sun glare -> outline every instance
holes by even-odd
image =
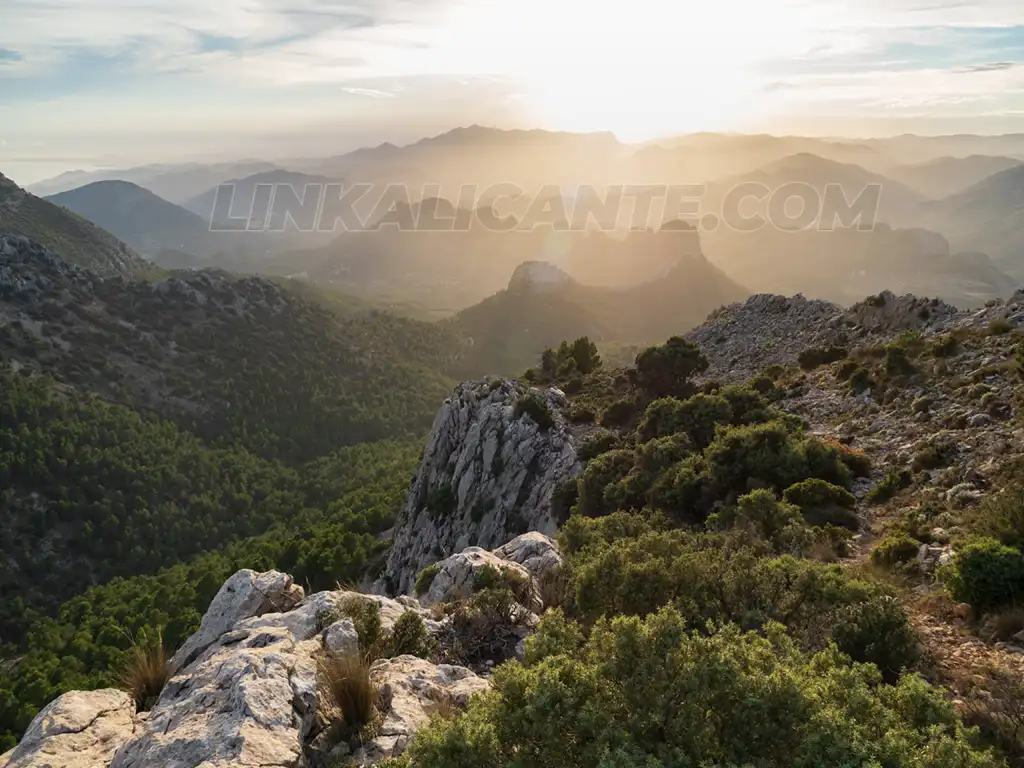
[[[775,57],[798,54],[812,43],[805,16],[796,6],[728,0],[695,4],[660,0],[636,0],[625,5],[574,0],[506,2],[502,0],[463,6],[447,24],[446,55],[471,58],[483,73],[505,76],[522,87],[521,102],[530,113],[526,117],[551,127],[577,131],[614,130],[623,140],[640,140],[672,132],[737,129],[756,115],[765,79],[761,66]]]

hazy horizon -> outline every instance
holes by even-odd
[[[337,154],[386,141],[403,144],[465,124],[589,132],[609,130],[628,143],[702,131],[850,137],[1024,132],[1024,5],[1003,0],[981,0],[945,5],[916,0],[854,2],[831,0],[808,7],[790,0],[761,4],[730,0],[686,8],[661,0],[592,7],[579,0],[561,3],[441,0],[418,3],[401,0],[223,2],[213,6],[193,0],[109,1],[101,0],[8,0],[0,10],[0,167],[25,184],[71,169],[252,156],[270,159]]]

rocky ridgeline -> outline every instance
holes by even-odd
[[[1005,320],[1015,327],[1024,324],[1024,292],[1019,291],[1005,301],[992,301],[981,310],[963,311],[940,300],[884,292],[846,308],[826,301],[808,299],[801,295],[790,297],[760,293],[743,302],[722,307],[709,315],[705,322],[687,334],[687,338],[699,345],[710,362],[704,378],[725,381],[748,379],[774,364],[786,366],[796,363],[800,353],[812,347],[834,345],[845,346],[880,342],[906,331],[937,333],[963,327],[983,328],[995,320]]]
[[[567,403],[564,394],[554,389],[530,388],[516,381],[494,379],[464,383],[445,401],[431,429],[421,463],[399,517],[384,582],[378,584],[378,590],[409,593],[421,569],[470,545],[493,549],[516,535],[530,530],[552,535],[558,527],[551,508],[551,496],[557,481],[581,471],[573,435],[563,413]],[[541,425],[519,405],[528,395],[541,405],[552,424]]]
[[[520,537],[493,553],[474,548],[441,562],[423,604],[411,597],[390,598],[344,591],[322,592],[306,597],[290,576],[277,572],[238,571],[220,588],[196,631],[170,660],[171,677],[151,711],[138,714],[129,694],[115,689],[66,693],[47,706],[32,722],[19,746],[0,761],[7,768],[140,768],[200,766],[204,768],[310,768],[340,764],[364,766],[401,754],[413,733],[441,706],[465,706],[471,695],[489,689],[488,664],[478,671],[406,655],[374,661],[369,674],[377,690],[381,721],[370,737],[356,747],[326,738],[330,708],[318,683],[318,659],[326,653],[361,652],[356,625],[344,614],[352,602],[379,604],[382,632],[390,632],[403,613],[415,612],[443,650],[445,637],[452,632],[450,616],[435,622],[424,606],[468,598],[476,577],[485,567],[512,570],[536,584],[562,563],[555,543],[537,533]],[[520,643],[537,619],[529,610],[543,608],[538,597],[527,607]]]
[[[226,310],[240,316],[253,310],[280,311],[286,300],[285,295],[275,283],[256,277],[236,279],[225,273],[205,271],[182,277],[171,277],[158,282],[129,281],[119,277],[101,277],[91,270],[71,264],[36,242],[16,235],[0,234],[0,297],[13,304],[52,301],[62,304],[74,302],[94,304],[98,301],[143,301],[166,310]]]

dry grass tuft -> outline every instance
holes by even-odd
[[[374,720],[378,691],[370,679],[370,662],[359,654],[325,654],[319,659],[317,679],[322,698],[340,717],[343,722],[345,731],[353,734]]]
[[[122,689],[132,695],[137,711],[141,712],[150,710],[154,706],[170,676],[166,650],[163,643],[162,632],[158,631],[151,637],[143,634],[138,638],[132,638],[132,644],[120,675],[119,681]]]

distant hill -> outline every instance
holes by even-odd
[[[553,265],[523,264],[514,272],[507,288],[463,311],[447,322],[472,343],[460,360],[461,366],[486,372],[510,374],[535,364],[540,352],[564,339],[586,335],[599,344],[644,344],[684,332],[701,323],[708,314],[720,306],[745,299],[751,293],[706,260],[702,254],[683,247],[675,265],[659,278],[625,289],[584,286]],[[678,232],[661,231],[658,236],[678,243]]]
[[[947,237],[954,248],[987,253],[999,267],[1019,280],[1024,280],[1024,165],[1018,165],[995,174],[959,193],[927,204],[920,217],[921,224],[940,232]]]
[[[853,164],[837,162],[808,153],[801,153],[783,158],[751,172],[721,181],[710,188],[707,201],[708,210],[717,212],[723,210],[723,202],[729,193],[740,185],[753,183],[762,185],[772,192],[793,184],[807,185],[817,191],[822,200],[828,187],[841,190],[846,200],[853,201],[870,185],[877,185],[880,193],[876,221],[894,224],[903,223],[916,214],[925,200],[924,196],[901,183]],[[766,217],[766,204],[756,203],[756,213]]]
[[[46,198],[50,202],[61,206],[109,231],[143,254],[154,256],[162,250],[173,250],[200,255],[216,250],[215,237],[209,231],[209,225],[199,216],[161,198],[136,184],[123,181],[100,181]]]
[[[652,228],[630,231],[621,237],[598,232],[590,234],[578,240],[560,262],[573,277],[587,285],[623,288],[637,285],[663,277],[676,267],[683,256],[701,254],[700,235],[682,222],[666,224],[659,232]],[[672,229],[680,224],[685,228],[680,231]]]
[[[119,276],[131,278],[141,278],[153,275],[156,270],[124,243],[105,230],[69,211],[26,192],[0,173],[0,233],[9,233],[29,238],[47,247],[60,251],[69,262],[89,269],[102,276]]]
[[[368,298],[429,303],[433,308],[454,311],[470,306],[505,286],[509,274],[524,260],[546,259],[568,249],[572,236],[542,230],[520,231],[514,218],[503,217],[488,206],[473,210],[458,209],[446,200],[433,198],[407,206],[402,204],[395,209],[397,220],[416,223],[418,229],[412,230],[386,225],[361,231],[345,232],[321,248],[293,252],[267,261],[265,270],[278,274],[296,276]],[[459,218],[459,229],[455,228],[455,216]]]
[[[995,174],[1022,165],[1022,160],[1009,157],[978,155],[972,155],[967,157],[944,157],[929,161],[895,168],[888,174],[895,180],[903,183],[930,198],[937,199],[961,192]]]
[[[361,441],[419,434],[431,424],[436,407],[454,383],[445,372],[460,351],[457,340],[446,328],[377,312],[342,312],[308,292],[298,293],[285,284],[206,271],[175,276],[155,283],[103,280],[87,270],[69,265],[51,252],[34,245],[0,240],[0,262],[9,278],[0,289],[0,358],[30,370],[44,371],[67,384],[139,410],[154,411],[205,439],[234,441],[267,458],[300,461]]]
[[[316,184],[341,183],[339,179],[275,168],[243,177],[222,181],[183,202],[182,207],[198,215],[209,222],[213,216],[218,186],[225,184],[235,185],[231,211],[232,216],[248,216],[251,211],[254,217],[267,217],[267,208],[253,208],[257,185],[290,185],[301,198],[306,184]]]
[[[920,229],[895,229],[880,223],[871,232],[852,229],[785,231],[770,226],[751,233],[737,232],[726,227],[703,234],[708,257],[730,275],[757,291],[790,295],[798,293],[843,304],[849,304],[886,289],[898,294],[910,293],[940,297],[959,306],[977,306],[991,299],[1009,296],[1016,287],[1015,281],[1001,270],[984,254],[951,252],[949,242],[937,233]]]
[[[223,163],[207,163],[156,164],[124,169],[104,169],[93,171],[71,171],[29,186],[27,190],[39,196],[48,196],[71,190],[98,181],[120,180],[134,183],[173,203],[179,204],[229,179],[242,177],[272,170],[278,166],[270,162],[250,159]]]

